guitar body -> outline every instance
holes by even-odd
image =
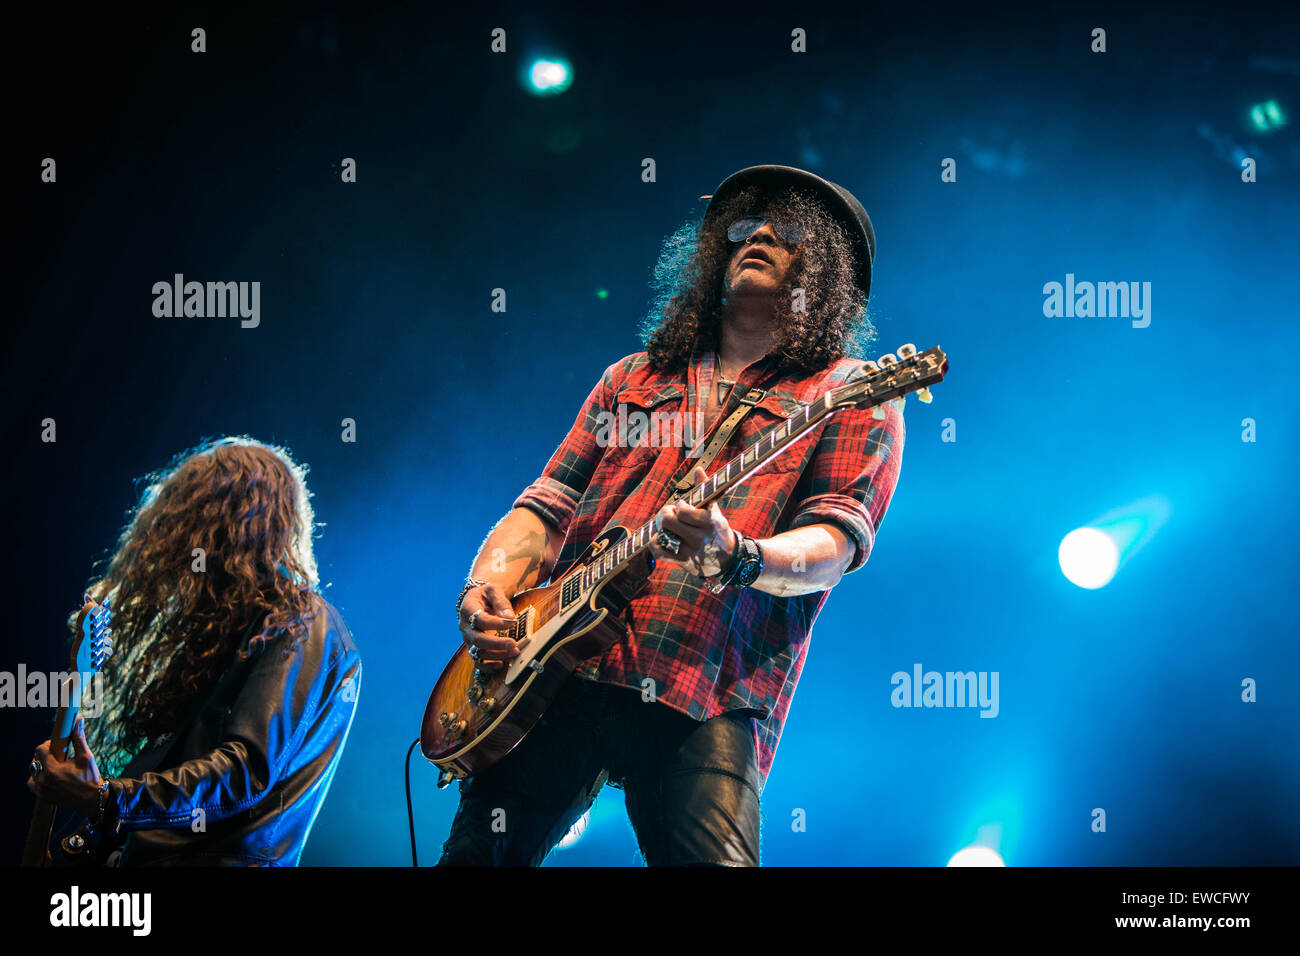
[[[643,588],[654,561],[647,552],[570,608],[562,608],[562,591],[591,561],[627,536],[627,530],[618,526],[607,531],[590,546],[565,576],[551,584],[521,592],[511,602],[524,634],[518,657],[496,673],[481,672],[462,644],[435,684],[424,713],[420,746],[425,757],[445,771],[438,785],[481,772],[511,751],[535,725],[575,668],[627,635],[621,614],[633,596]]]
[[[126,835],[93,828],[84,817],[77,816],[57,834],[51,844],[51,865],[57,867],[97,868],[116,865],[115,855],[124,846]]]
[[[21,865],[25,867],[45,867],[54,865],[48,848],[57,806],[38,797],[29,826],[29,831],[23,854]]]

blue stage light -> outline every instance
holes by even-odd
[[[1058,555],[1062,571],[1071,582],[1082,588],[1096,589],[1108,584],[1118,569],[1126,564],[1141,548],[1145,546],[1167,521],[1171,512],[1170,502],[1161,495],[1151,495],[1111,510],[1065,536],[1060,545]]]
[[[1252,127],[1258,132],[1272,132],[1286,125],[1287,121],[1285,113],[1280,104],[1275,99],[1271,99],[1266,102],[1252,106],[1250,112]]]
[[[572,82],[572,71],[568,63],[562,60],[551,60],[541,59],[534,62],[527,73],[532,92],[541,95],[552,95],[561,93],[568,89]]]

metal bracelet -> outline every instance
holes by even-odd
[[[474,579],[470,577],[459,593],[456,603],[455,612],[456,613],[457,625],[459,627],[461,623],[461,608],[464,599],[468,592],[475,587],[485,586],[487,582]]]
[[[107,805],[107,799],[110,787],[110,779],[104,778],[98,790],[99,797],[97,814],[89,821],[92,826],[99,826],[103,821]]]

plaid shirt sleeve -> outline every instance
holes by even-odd
[[[844,573],[854,571],[865,563],[871,551],[876,533],[891,500],[899,475],[905,434],[901,399],[884,404],[885,419],[874,420],[870,410],[847,409],[835,415],[823,430],[800,484],[801,499],[796,507],[791,528],[820,523],[833,523],[842,529],[856,545],[855,555]]]
[[[611,407],[624,362],[619,362],[609,367],[583,404],[570,431],[553,454],[539,478],[527,487],[512,506],[531,509],[564,534],[567,530],[581,497],[586,490],[605,450],[599,444],[600,415]]]

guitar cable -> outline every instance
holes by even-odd
[[[405,785],[412,860],[412,866],[418,868],[418,862],[412,802],[410,777],[411,757],[416,747],[420,744],[420,738],[417,737],[409,747],[405,763]]]

